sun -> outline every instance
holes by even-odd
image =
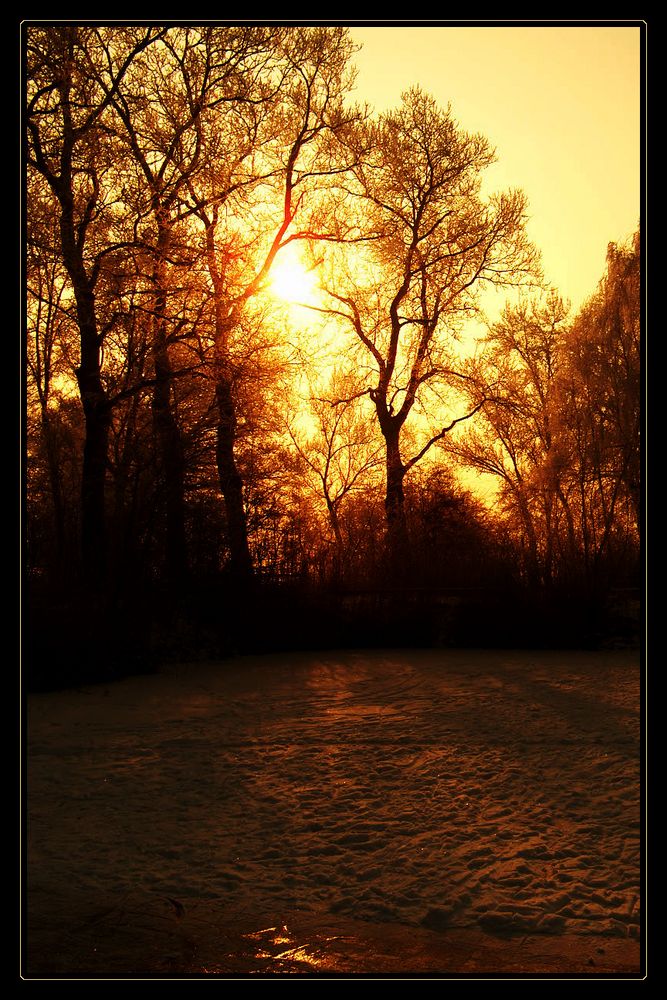
[[[305,263],[297,246],[291,244],[281,250],[272,269],[270,283],[272,292],[280,298],[293,305],[315,305],[317,301],[317,279],[315,274]]]

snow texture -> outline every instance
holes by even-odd
[[[28,726],[28,899],[33,918],[75,890],[91,900],[141,893],[168,900],[175,911],[199,902],[257,929],[287,921],[293,913],[417,927],[441,933],[467,928],[494,934],[591,935],[638,940],[640,924],[640,672],[636,654],[627,651],[557,652],[399,651],[280,655],[165,668],[160,674],[69,691],[30,696]]]

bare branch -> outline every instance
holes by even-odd
[[[431,438],[421,450],[414,457],[404,464],[404,468],[406,472],[422,459],[434,444],[446,436],[456,425],[473,417],[485,404],[486,400],[484,399],[468,413],[461,417],[454,419],[445,427]]]

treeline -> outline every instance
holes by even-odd
[[[494,150],[418,89],[407,92],[397,110],[379,116],[351,101],[353,48],[345,29],[262,26],[118,27],[26,26],[27,226],[26,580],[29,659],[35,682],[137,668],[163,655],[215,655],[235,649],[362,642],[540,641],[521,621],[551,621],[543,640],[589,608],[604,607],[611,591],[638,585],[640,496],[640,246],[609,246],[607,273],[585,307],[572,318],[555,292],[545,292],[537,252],[525,235],[525,197],[516,191],[483,197],[481,182]],[[295,245],[319,290],[296,316],[271,293],[271,275]],[[471,352],[461,349],[486,287],[514,289],[512,303]],[[589,615],[572,636],[599,631]]]

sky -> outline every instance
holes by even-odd
[[[609,242],[622,242],[637,229],[641,207],[641,39],[639,27],[601,26],[350,27],[352,39],[362,47],[355,57],[358,73],[355,97],[381,111],[397,106],[403,91],[416,84],[447,106],[466,132],[481,132],[496,149],[498,160],[487,173],[491,190],[521,188],[529,198],[529,234],[541,251],[546,279],[576,308],[592,294],[604,272],[606,251]]]

